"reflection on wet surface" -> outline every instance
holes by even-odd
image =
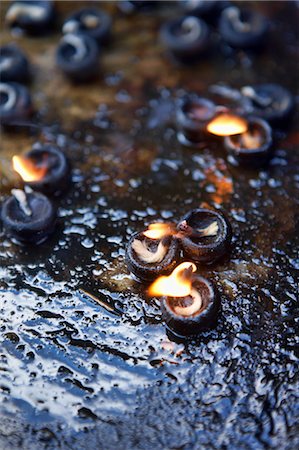
[[[24,37],[16,39],[29,54],[36,68],[35,79],[31,87],[40,114],[36,122],[42,129],[16,134],[2,133],[0,196],[1,201],[19,181],[9,165],[12,155],[29,149],[36,140],[55,144],[64,149],[74,166],[72,187],[64,197],[55,201],[60,210],[57,232],[44,244],[35,248],[20,247],[9,240],[2,229],[0,235],[0,365],[1,371],[0,388],[3,413],[9,417],[21,415],[25,423],[40,431],[44,423],[50,425],[46,440],[60,439],[59,423],[79,431],[97,424],[99,430],[91,433],[90,443],[107,448],[149,448],[142,441],[148,439],[153,448],[197,448],[204,445],[216,448],[234,443],[236,449],[241,435],[246,436],[247,448],[277,447],[284,440],[295,443],[294,424],[296,412],[295,323],[298,289],[296,274],[299,267],[297,249],[296,219],[298,176],[298,133],[294,121],[289,131],[276,131],[276,152],[269,166],[261,170],[246,170],[231,166],[219,139],[202,143],[199,148],[184,148],[177,140],[174,121],[174,111],[177,100],[190,89],[205,95],[210,84],[223,81],[237,86],[254,82],[282,82],[297,95],[295,27],[285,31],[286,22],[290,27],[291,11],[278,2],[272,13],[280,38],[275,50],[276,59],[281,56],[283,64],[274,64],[271,46],[262,55],[248,56],[242,53],[215,56],[215,68],[209,63],[201,63],[194,69],[176,66],[165,58],[156,38],[159,20],[146,15],[125,18],[115,13],[115,39],[103,55],[103,78],[88,86],[73,86],[55,71],[53,56],[58,35],[35,40]],[[191,209],[208,204],[228,212],[234,231],[232,254],[212,267],[199,267],[200,274],[215,281],[222,296],[222,314],[217,329],[203,334],[197,342],[184,343],[170,341],[161,320],[158,300],[147,299],[145,287],[134,282],[128,274],[124,260],[125,244],[131,234],[162,218],[166,221],[178,220]],[[145,31],[138,44],[130,32],[133,22],[136,29]],[[84,439],[79,433],[72,448],[84,448]],[[4,42],[10,40],[8,33],[4,32]],[[194,78],[194,70],[201,75]]]

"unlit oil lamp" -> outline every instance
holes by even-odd
[[[257,12],[252,10],[240,9],[236,6],[231,6],[223,10],[219,22],[219,31],[223,40],[233,47],[238,48],[249,48],[259,46],[264,39],[267,33],[269,24],[267,19],[264,16]]]
[[[49,145],[43,145],[45,146],[35,148],[23,155],[17,155],[13,156],[13,168],[21,177],[26,184],[36,191],[40,191],[46,194],[58,195],[67,189],[70,183],[70,179],[71,175],[69,162],[64,153],[56,147]]]
[[[151,297],[161,296],[161,304],[162,316],[168,328],[175,334],[181,336],[195,336],[201,332],[216,326],[220,307],[220,299],[210,281],[196,274],[196,265],[191,262],[184,262],[175,268],[173,272],[168,276],[159,277],[150,287],[148,292]]]
[[[4,227],[9,235],[18,242],[23,243],[27,243],[38,244],[42,242],[54,231],[56,222],[56,211],[50,200],[44,195],[27,188],[25,191],[18,189],[12,189],[12,195],[2,205],[1,217]]]
[[[30,34],[38,34],[43,33],[52,25],[54,18],[54,2],[47,0],[23,0],[21,1],[16,1],[12,2],[6,13],[5,20],[10,27],[17,27],[25,31]]]
[[[56,58],[57,64],[64,73],[72,79],[76,81],[86,81],[95,77],[99,72],[99,53],[98,46],[95,40],[86,34],[82,33],[78,34],[72,33],[67,34],[61,39],[56,52]]]
[[[160,35],[163,43],[173,56],[185,62],[192,62],[198,59],[207,49],[209,42],[209,29],[206,23],[197,17],[193,16],[188,16],[165,23],[162,27]]]
[[[220,212],[203,208],[199,208],[191,211],[185,215],[177,226],[178,234],[185,258],[190,259],[195,262],[209,264],[214,262],[222,257],[229,252],[232,238],[232,231],[231,226],[227,218]]]
[[[29,64],[27,58],[20,48],[19,48],[14,44],[8,44],[0,48],[0,77],[1,81],[5,82],[9,81],[23,83],[29,80]]]
[[[252,86],[244,86],[241,90],[241,94],[248,99],[250,99],[252,107],[251,114],[266,120],[274,124],[280,124],[286,122],[289,118],[294,109],[295,104],[293,95],[281,85],[268,83]]]
[[[127,265],[131,273],[140,281],[152,281],[158,276],[168,274],[173,270],[179,259],[179,245],[177,239],[172,236],[174,229],[171,225],[160,223],[150,225],[148,229],[142,232],[135,233],[129,240],[126,250],[126,257]]]
[[[1,125],[8,126],[19,120],[27,119],[32,115],[33,109],[30,95],[26,87],[18,83],[10,82],[0,83],[0,113]]]
[[[100,44],[106,43],[109,39],[111,28],[112,23],[111,18],[105,11],[95,8],[85,8],[75,12],[68,17],[63,26],[62,30],[64,34],[75,33],[83,33],[87,34],[94,39]]]
[[[226,136],[224,139],[224,143],[225,147],[232,156],[234,161],[241,165],[257,167],[267,162],[271,156],[273,147],[272,130],[268,123],[262,119],[252,118],[248,120],[248,129],[242,133],[232,136]]]

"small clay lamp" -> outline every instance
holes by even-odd
[[[8,44],[0,48],[0,78],[2,82],[12,81],[13,82],[18,82],[22,83],[27,82],[30,77],[29,70],[29,65],[28,60],[24,53],[14,44]]]
[[[14,125],[12,123],[20,120],[27,119],[32,115],[33,109],[30,95],[26,87],[17,83],[10,83],[0,83],[0,113],[1,125],[6,126]]]
[[[183,62],[189,63],[198,60],[207,49],[209,44],[209,29],[206,23],[197,17],[193,16],[188,16],[165,23],[162,27],[160,34],[161,40],[165,46],[170,52],[172,55]]]
[[[23,243],[39,244],[45,240],[55,229],[56,217],[56,212],[51,202],[47,197],[40,193],[34,192],[30,189],[30,193],[17,189],[13,189],[12,192],[13,195],[6,200],[3,204],[1,213],[1,217],[5,229],[7,230],[8,234],[18,242]]]
[[[160,277],[149,287],[149,296],[162,296],[161,303],[162,316],[167,326],[175,335],[182,336],[195,336],[202,332],[210,329],[216,326],[221,304],[220,299],[210,281],[196,274],[196,266],[191,262],[184,262],[175,268],[169,277],[164,276]]]
[[[259,117],[274,124],[284,124],[290,117],[294,109],[295,103],[293,95],[285,88],[277,84],[262,84],[254,86],[244,86],[241,90],[242,95],[246,98],[251,100],[252,108],[252,114],[257,117]]]
[[[86,81],[94,78],[99,72],[99,52],[97,44],[95,40],[86,34],[78,34],[68,33],[61,39],[56,52],[56,61],[61,70],[68,76],[75,81]]]
[[[232,231],[230,224],[226,217],[220,212],[203,208],[199,208],[191,211],[183,217],[177,227],[178,232],[177,236],[180,240],[184,256],[192,261],[200,263],[209,264],[214,262],[222,257],[229,252],[231,243]]]
[[[269,159],[271,157],[273,140],[272,139],[272,130],[268,123],[262,119],[252,118],[248,120],[248,129],[243,133],[232,136],[226,136],[224,139],[224,145],[233,158],[236,163],[245,166],[257,167],[266,163]]]
[[[191,146],[195,146],[203,140],[207,138],[208,136],[206,132],[206,126],[217,113],[217,108],[215,104],[209,100],[204,98],[190,96],[183,99],[180,103],[178,107],[176,116],[178,132],[178,140],[184,145]]]
[[[129,241],[126,250],[126,260],[129,270],[135,277],[139,281],[151,282],[159,275],[169,274],[173,270],[179,259],[179,245],[177,239],[172,236],[175,231],[173,227],[168,227],[168,224],[151,224],[148,230],[134,234]]]
[[[48,195],[59,195],[67,189],[70,184],[71,174],[69,162],[64,153],[56,147],[49,145],[45,145],[41,147],[33,149],[22,156],[13,156],[13,166],[15,171],[19,173],[24,182],[36,191],[40,191]]]
[[[248,48],[256,47],[262,43],[268,31],[268,20],[258,12],[252,10],[240,9],[236,6],[231,6],[223,10],[219,22],[219,31],[223,40],[232,47],[245,49]]]
[[[62,30],[64,34],[84,33],[95,39],[99,44],[107,43],[109,40],[112,22],[111,17],[106,12],[96,8],[84,8],[70,15],[67,19],[63,26]]]
[[[53,1],[43,0],[36,1],[32,0],[23,0],[21,1],[14,1],[8,9],[5,18],[6,23],[12,28],[16,27],[25,31],[29,34],[42,34],[52,26],[54,19],[54,5]]]

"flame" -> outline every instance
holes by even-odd
[[[239,116],[229,113],[221,113],[211,120],[207,126],[207,131],[212,134],[219,136],[229,136],[243,133],[247,131],[248,127],[248,122],[243,118]]]
[[[184,297],[190,294],[192,287],[191,274],[196,271],[196,265],[191,262],[185,262],[177,266],[169,276],[162,276],[157,279],[149,288],[148,293],[151,296],[163,296],[180,297]]]
[[[12,159],[13,165],[14,170],[18,173],[25,182],[39,181],[46,175],[47,171],[47,167],[44,165],[40,166],[36,166],[33,161],[28,158],[14,155]]]
[[[174,234],[172,228],[170,224],[162,223],[154,223],[149,225],[147,230],[143,232],[143,235],[151,239],[160,239],[166,236]]]

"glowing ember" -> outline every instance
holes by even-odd
[[[154,223],[149,225],[148,230],[142,233],[148,238],[153,239],[160,239],[166,236],[172,235],[174,234],[174,230],[171,224],[159,223]]]
[[[222,113],[215,117],[207,126],[207,131],[212,134],[219,136],[230,136],[240,134],[246,132],[248,128],[248,124],[246,120],[242,117],[227,113]]]
[[[162,276],[157,279],[149,288],[148,292],[150,296],[163,296],[180,297],[184,297],[190,295],[192,288],[192,283],[191,278],[192,272],[196,272],[196,265],[190,262],[184,262],[174,269],[174,271],[168,276]]]
[[[13,162],[13,167],[16,172],[20,175],[25,182],[29,182],[38,181],[44,178],[47,172],[47,165],[37,166],[31,160],[24,157],[18,156],[13,156],[12,160]]]

